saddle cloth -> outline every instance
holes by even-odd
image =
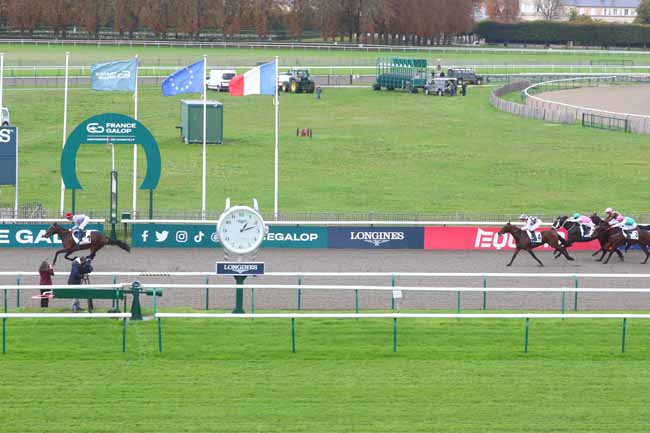
[[[629,231],[623,230],[623,233],[626,238],[632,240],[638,240],[639,238],[639,234],[637,230]]]
[[[581,224],[580,227],[581,231],[584,238],[590,238],[592,233],[593,227],[585,224]]]
[[[541,244],[542,242],[542,234],[539,232],[529,232],[530,239],[533,244]]]
[[[91,233],[93,233],[89,230],[86,230],[85,233],[84,237],[80,240],[79,239],[79,230],[74,230],[73,233],[73,237],[77,243],[77,244],[82,245],[90,244],[91,242]]]

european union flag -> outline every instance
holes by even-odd
[[[204,61],[202,60],[187,67],[180,69],[169,76],[162,82],[162,91],[164,96],[171,96],[186,93],[201,93],[205,90]]]

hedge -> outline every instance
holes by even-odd
[[[489,21],[483,21],[478,24],[478,34],[489,43],[519,43],[542,44],[565,44],[569,42],[576,44],[588,46],[643,46],[650,45],[650,26],[627,24],[596,23],[592,24],[575,24],[566,22],[536,21],[508,24]]]

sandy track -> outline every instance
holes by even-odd
[[[621,113],[625,113],[641,115],[650,115],[650,85],[633,85],[629,86],[619,85],[614,86],[586,87],[576,89],[564,90],[543,93],[536,96],[548,101],[563,103],[582,107]]]
[[[593,261],[590,253],[573,253],[577,260],[571,263],[563,259],[553,260],[550,254],[541,251],[538,255],[546,265],[543,269],[536,265],[528,255],[521,254],[510,269],[505,266],[512,253],[507,252],[363,251],[359,250],[262,250],[258,259],[267,263],[267,272],[423,272],[586,273],[646,273],[650,276],[650,265],[640,265],[642,254],[631,250],[623,264],[616,257],[608,266]],[[94,263],[95,271],[214,271],[214,261],[223,259],[221,253],[215,250],[136,249],[130,255],[115,249],[108,249],[99,253]],[[488,309],[561,309],[561,294],[524,293],[494,293],[488,295]],[[580,309],[650,309],[650,295],[620,294],[580,294],[579,305]],[[354,291],[321,290],[302,292],[302,308],[307,309],[331,309],[352,310],[354,306]],[[52,255],[52,250],[0,250],[0,271],[36,270],[42,259]],[[437,292],[427,293],[405,292],[402,304],[403,308],[456,308],[457,294]],[[573,278],[533,278],[501,277],[488,279],[488,287],[566,287],[570,290],[574,286]],[[297,290],[257,289],[255,295],[255,309],[297,308]],[[396,279],[398,285],[423,286],[482,287],[482,278],[441,278],[401,277]],[[162,306],[187,306],[205,308],[205,290],[167,289],[161,301]],[[390,285],[391,277],[356,278],[326,277],[304,277],[302,284],[335,284]],[[580,279],[580,287],[650,287],[650,279],[591,279]],[[388,309],[391,304],[390,292],[360,291],[359,300],[361,309]],[[229,309],[234,305],[234,291],[212,289],[209,293],[209,308]],[[141,277],[140,282],[157,283],[205,283],[205,277],[176,278],[166,277]],[[482,293],[464,293],[461,298],[461,307],[475,309],[482,306]],[[267,276],[248,280],[260,284],[297,284],[297,278],[272,278]],[[70,264],[62,261],[57,270],[61,273],[54,283],[65,283]],[[22,292],[22,305],[37,306],[39,302],[30,298],[31,293]],[[232,283],[232,278],[210,276],[210,283]],[[113,278],[95,276],[90,279],[95,283],[111,283]],[[37,284],[37,277],[23,277],[21,284]],[[573,292],[566,296],[567,308],[573,308]],[[9,291],[9,306],[15,306],[15,292]],[[15,284],[15,278],[2,277],[0,283]],[[67,300],[52,300],[55,306],[67,306]],[[245,307],[250,310],[250,292],[246,290]],[[130,278],[120,277],[119,282],[129,282]],[[108,301],[98,301],[99,305],[108,305]],[[144,300],[144,305],[150,306],[149,298]]]

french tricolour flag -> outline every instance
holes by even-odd
[[[277,83],[277,71],[275,62],[270,62],[254,68],[246,72],[231,79],[229,86],[229,93],[231,96],[262,95],[275,95]]]

